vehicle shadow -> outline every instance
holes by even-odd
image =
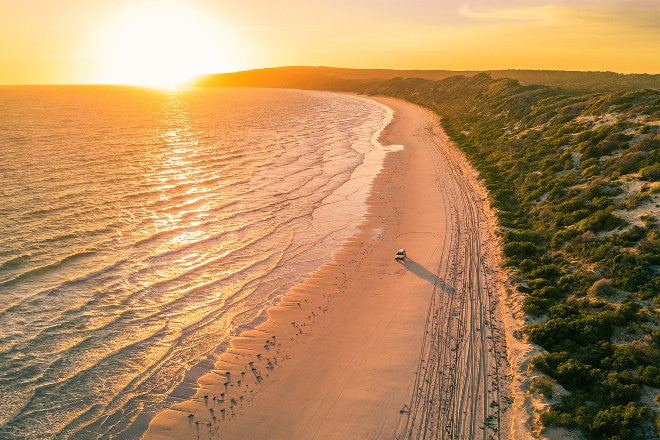
[[[454,288],[446,283],[443,279],[439,277],[434,273],[415,261],[409,258],[406,258],[402,260],[398,260],[404,267],[414,274],[420,278],[429,282],[439,287],[446,292],[451,294],[455,294],[456,292]]]

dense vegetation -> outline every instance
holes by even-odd
[[[392,79],[363,92],[393,95],[433,109],[442,116],[445,129],[475,165],[486,182],[499,213],[506,262],[519,276],[518,289],[524,297],[523,310],[539,322],[526,326],[525,334],[548,352],[532,360],[532,367],[544,374],[536,382],[537,391],[549,395],[556,382],[570,392],[540,417],[544,426],[578,427],[588,438],[655,438],[660,430],[657,403],[646,404],[643,396],[655,397],[660,387],[660,333],[658,308],[660,304],[660,232],[657,221],[660,186],[660,91],[652,89],[603,93],[569,91],[543,86],[523,86],[511,79],[495,79],[483,74],[469,78],[455,77],[439,81],[416,79]]]
[[[528,339],[545,349],[545,353],[533,359],[530,366],[542,374],[534,380],[535,392],[552,397],[560,384],[567,392],[540,416],[543,426],[562,426],[581,430],[588,439],[657,438],[660,431],[658,396],[660,385],[660,229],[657,222],[660,203],[660,93],[656,76],[636,79],[655,81],[655,88],[635,88],[626,76],[605,74],[550,74],[542,71],[536,79],[527,71],[526,83],[560,84],[562,88],[539,85],[522,85],[516,80],[483,74],[434,78],[343,78],[333,83],[331,78],[323,77],[323,88],[393,96],[430,108],[442,117],[444,128],[477,168],[491,193],[503,233],[505,263],[516,275],[523,308],[531,323],[524,329]],[[309,87],[313,82],[297,84],[293,80],[285,86]],[[571,86],[561,81],[577,81]]]

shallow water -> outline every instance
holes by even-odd
[[[190,396],[197,376],[210,366],[232,336],[262,320],[266,308],[326,261],[356,229],[366,211],[365,201],[370,182],[378,171],[386,150],[377,144],[376,137],[392,116],[376,102],[356,97],[318,92],[257,89],[202,89],[170,94],[131,87],[0,87],[0,317],[0,439],[137,438],[152,415],[174,399]]]

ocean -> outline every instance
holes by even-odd
[[[325,263],[355,231],[366,213],[366,196],[388,150],[375,139],[392,117],[388,109],[362,97],[311,91],[219,88],[169,92],[117,86],[24,86],[0,88],[0,437],[4,439],[138,439],[152,416],[177,400],[191,396],[198,376],[210,369],[232,337],[262,321],[269,306]]]

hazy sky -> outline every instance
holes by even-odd
[[[660,73],[660,0],[488,0],[57,0],[0,0],[0,84],[131,82],[140,83],[168,83],[196,74],[290,65],[314,65],[366,68],[477,70],[514,68],[519,69],[606,70],[627,73]]]

